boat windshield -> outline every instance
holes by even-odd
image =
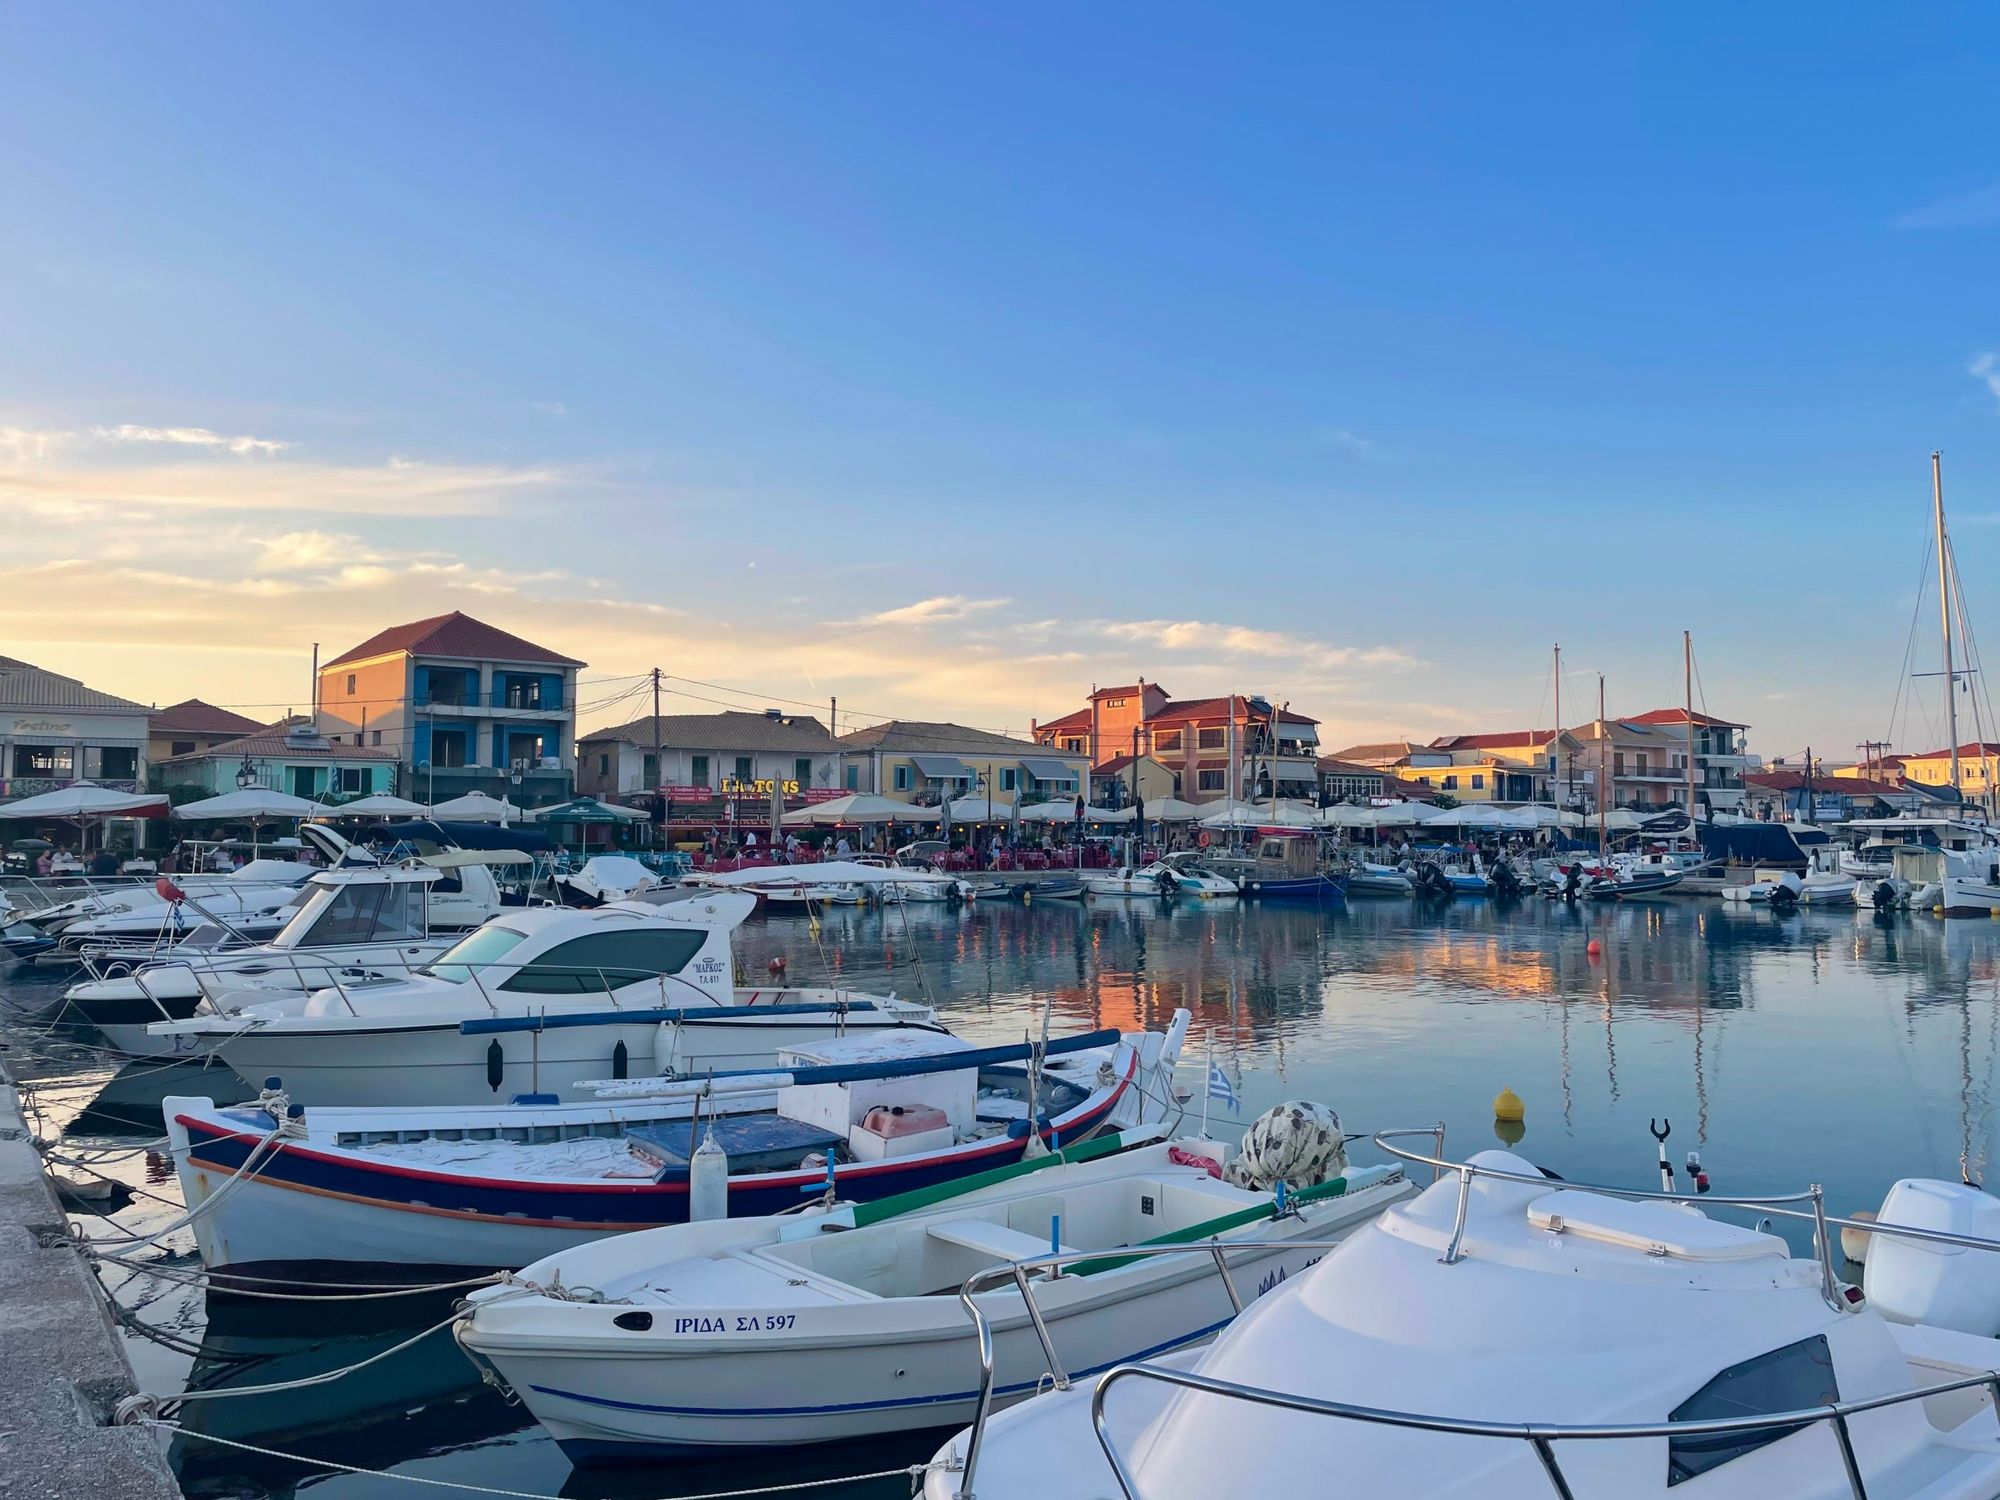
[[[423,886],[415,882],[378,880],[344,884],[328,892],[292,920],[279,940],[283,946],[316,947],[421,938],[425,930]]]
[[[470,934],[420,973],[452,983],[466,983],[475,970],[495,962],[525,940],[527,935],[504,926],[488,925]]]

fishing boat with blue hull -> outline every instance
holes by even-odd
[[[710,1079],[604,1081],[605,1098],[589,1104],[540,1103],[472,1109],[300,1109],[275,1088],[250,1105],[222,1109],[206,1098],[169,1097],[163,1115],[202,1258],[211,1268],[276,1263],[308,1276],[323,1263],[396,1264],[421,1267],[514,1267],[609,1234],[703,1217],[697,1194],[717,1187],[703,1144],[711,1127],[723,1153],[728,1217],[768,1214],[799,1207],[804,1194],[829,1189],[846,1200],[869,1201],[1009,1164],[1046,1147],[1163,1115],[1188,1013],[1178,1012],[1166,1033],[1099,1031],[1045,1044],[980,1049],[942,1033],[866,1033],[787,1048],[775,1069]]]
[[[1253,852],[1235,856],[1210,854],[1205,862],[1227,878],[1234,880],[1243,899],[1311,902],[1336,905],[1344,904],[1346,892],[1341,880],[1324,869],[1316,836],[1307,830],[1262,829]]]

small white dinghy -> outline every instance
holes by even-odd
[[[1309,1267],[1338,1239],[1413,1192],[1399,1167],[1356,1169],[1291,1194],[1221,1182],[1208,1169],[1228,1148],[1207,1140],[1118,1148],[1100,1141],[956,1186],[821,1214],[674,1226],[581,1247],[529,1265],[514,1284],[479,1289],[455,1330],[461,1346],[513,1390],[577,1463],[628,1461],[720,1447],[823,1442],[969,1420],[980,1398],[979,1340],[959,1288],[976,1273],[1000,1271],[991,1288],[971,1293],[993,1332],[995,1401],[1017,1401],[1050,1382],[1050,1359],[1006,1267],[1054,1252],[1106,1251],[1050,1280],[1036,1272],[1034,1301],[1066,1378],[1200,1342],[1228,1323],[1236,1311],[1210,1243],[1254,1242],[1228,1256],[1236,1295],[1247,1303]],[[1189,1254],[1120,1257],[1123,1247],[1186,1241]],[[1320,1158],[1331,1171],[1345,1166],[1337,1152]]]

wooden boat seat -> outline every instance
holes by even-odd
[[[1048,1240],[981,1219],[968,1218],[933,1224],[926,1228],[926,1236],[946,1244],[975,1251],[1003,1262],[1028,1260],[1053,1253]],[[1069,1253],[1072,1247],[1064,1245],[1061,1253]]]

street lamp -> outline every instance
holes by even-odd
[[[257,784],[258,776],[257,770],[250,757],[246,754],[235,775],[235,783],[239,790],[246,790]]]

